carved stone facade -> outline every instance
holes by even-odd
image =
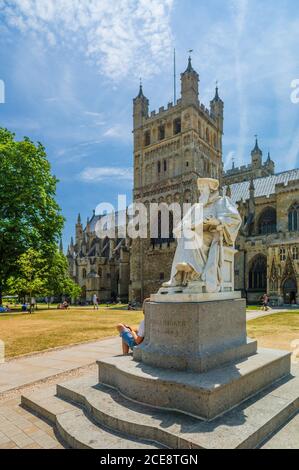
[[[67,254],[70,273],[73,279],[81,286],[82,290],[80,301],[83,303],[87,302],[91,302],[95,293],[101,301],[109,301],[118,297],[124,302],[128,300],[128,289],[130,276],[129,249],[129,240],[121,238],[109,239],[110,238],[101,239],[96,236],[95,230],[96,224],[99,219],[94,213],[90,221],[89,219],[84,229],[79,214],[76,226],[76,233],[75,244],[72,238]]]
[[[228,186],[232,198],[237,204],[242,217],[243,223],[237,242],[238,252],[235,261],[235,287],[243,292],[249,302],[255,302],[259,300],[263,293],[268,292],[272,301],[279,304],[288,303],[294,303],[298,301],[299,276],[299,170],[291,170],[282,173],[262,178],[258,178]]]

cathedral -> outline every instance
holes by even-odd
[[[274,304],[297,303],[299,267],[299,169],[276,174],[275,165],[269,153],[265,161],[257,139],[251,154],[251,164],[238,168],[234,167],[224,173],[222,159],[222,145],[224,118],[224,104],[219,95],[218,86],[208,108],[200,100],[198,73],[194,70],[189,57],[187,68],[181,75],[181,99],[157,110],[149,112],[149,101],[143,92],[142,84],[137,97],[133,101],[134,173],[133,202],[143,202],[147,208],[150,203],[194,203],[198,201],[197,177],[210,177],[219,179],[221,188],[238,206],[243,222],[237,241],[238,252],[235,261],[235,286],[250,303],[258,302],[263,293],[268,292]],[[94,213],[84,228],[79,216],[76,227],[76,241],[72,240],[67,253],[71,276],[82,288],[82,301],[90,301],[95,293],[102,301],[117,297],[124,301],[131,300],[141,301],[159,288],[162,282],[169,279],[176,243],[172,233],[171,216],[169,222],[169,237],[163,238],[159,229],[156,238],[140,239],[117,238],[100,240],[95,233],[95,225],[99,217]]]

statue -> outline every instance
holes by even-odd
[[[194,207],[191,208],[174,231],[174,234],[177,238],[177,247],[172,265],[171,278],[169,282],[163,284],[163,288],[180,287],[187,287],[190,282],[199,281],[205,286],[205,292],[210,293],[220,292],[222,285],[222,269],[224,257],[224,247],[233,247],[242,221],[237,208],[229,197],[219,195],[219,180],[208,178],[199,178],[197,183],[200,194],[199,201],[203,206],[203,224],[202,243],[195,243],[192,249],[187,248],[188,241],[182,229],[185,223],[191,223],[191,229],[200,237],[200,228],[199,224],[195,222]]]

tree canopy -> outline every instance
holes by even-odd
[[[6,129],[0,128],[0,304],[1,302],[1,292],[5,287],[10,276],[17,275],[20,268],[18,261],[21,255],[32,249],[38,251],[43,259],[54,256],[62,230],[64,221],[59,206],[55,200],[57,180],[51,173],[51,168],[46,155],[45,149],[41,143],[34,144],[27,136],[22,141],[17,141],[14,134]]]

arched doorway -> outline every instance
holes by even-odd
[[[284,281],[283,286],[283,291],[284,303],[289,304],[295,304],[297,301],[297,283],[295,278],[289,278]]]

